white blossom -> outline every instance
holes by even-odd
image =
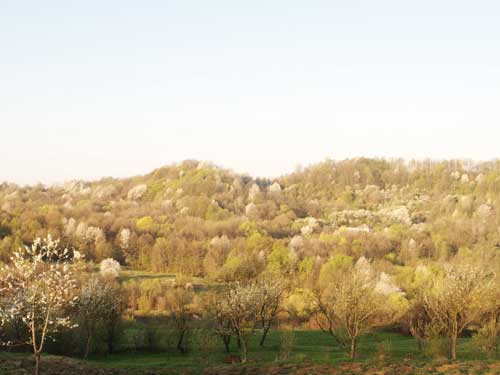
[[[258,214],[258,210],[256,205],[252,202],[253,203],[249,203],[245,208],[245,212],[246,216],[250,217],[254,216]]]
[[[303,247],[304,245],[304,240],[302,236],[296,235],[291,239],[289,244],[288,246],[291,251],[299,252]]]
[[[394,283],[393,278],[393,277],[389,275],[384,272],[382,272],[379,277],[379,279],[376,284],[375,286],[375,290],[376,292],[386,296],[390,296],[396,294],[402,294],[401,289]]]
[[[105,235],[102,229],[101,229],[97,227],[89,226],[91,227],[88,227],[86,232],[85,235],[85,240],[89,242],[93,242],[97,244],[97,243],[105,241]]]
[[[76,230],[76,221],[74,218],[70,218],[65,225],[64,232],[66,236],[73,236]]]
[[[412,223],[409,211],[406,206],[396,206],[385,208],[379,211],[379,215],[384,216],[388,219],[392,221],[398,222],[407,225],[411,225]]]
[[[129,190],[127,196],[128,200],[138,200],[143,197],[147,190],[147,185],[143,184],[139,184],[141,185],[138,185]]]
[[[281,185],[276,182],[275,182],[271,185],[270,185],[268,189],[270,193],[278,193],[282,191]]]
[[[373,272],[372,267],[368,260],[363,256],[359,258],[355,264],[355,270],[359,272],[360,274],[365,276],[367,280],[372,278]]]
[[[118,277],[121,270],[121,267],[119,263],[115,260],[111,258],[108,258],[101,261],[100,266],[100,273],[103,278],[107,278],[114,279]]]
[[[119,237],[120,245],[122,248],[123,249],[128,249],[130,238],[131,233],[130,229],[126,228],[123,228],[119,233]]]
[[[83,239],[85,238],[87,231],[88,227],[86,223],[82,221],[83,222],[80,222],[76,228],[75,233],[74,233],[76,237]]]
[[[486,204],[483,204],[479,206],[477,210],[477,215],[482,218],[486,218],[491,214],[492,210],[491,206],[490,206]]]
[[[253,201],[260,192],[260,189],[258,185],[254,183],[250,188],[249,190],[248,197],[249,201]]]
[[[59,240],[53,240],[50,235],[45,239],[36,238],[31,247],[26,247],[15,252],[11,259],[11,265],[4,266],[0,271],[0,312],[2,321],[21,321],[26,327],[29,333],[29,339],[24,343],[32,346],[37,368],[39,368],[40,355],[47,339],[53,338],[53,334],[62,329],[75,327],[67,311],[75,306],[78,300],[76,293],[77,287],[77,267],[79,263],[74,262],[82,257],[78,252],[71,253],[67,248],[62,249],[59,245]]]

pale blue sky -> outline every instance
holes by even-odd
[[[0,0],[0,179],[24,183],[63,181],[70,178],[98,178],[104,176],[128,176],[147,172],[159,166],[188,158],[208,160],[237,171],[273,177],[327,157],[338,159],[359,156],[379,156],[413,158],[457,158],[490,159],[500,156],[500,1],[455,1],[450,0],[416,1],[293,1],[289,0],[245,1],[125,1],[121,0],[47,1]]]

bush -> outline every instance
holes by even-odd
[[[498,348],[500,331],[500,325],[493,319],[487,323],[477,331],[477,333],[473,335],[473,341],[474,347],[476,347],[482,351],[491,359],[493,355],[495,348]]]
[[[438,337],[433,337],[428,339],[427,338],[424,348],[424,352],[426,356],[435,360],[439,362],[443,361],[447,361],[450,351],[450,340],[446,338]]]

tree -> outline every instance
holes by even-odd
[[[194,295],[191,284],[187,283],[186,285],[173,287],[167,295],[167,299],[166,308],[170,318],[171,319],[178,334],[177,347],[180,353],[184,354],[188,351],[186,337],[190,329],[190,324],[193,314],[193,303]]]
[[[115,260],[111,258],[108,258],[101,261],[99,267],[100,273],[103,278],[110,279],[116,279],[119,275],[121,268],[120,263]]]
[[[261,288],[254,282],[246,285],[236,282],[229,289],[225,295],[221,296],[220,308],[220,312],[230,323],[231,329],[241,343],[241,359],[243,363],[247,361],[248,351],[248,342],[250,338],[254,333],[257,327],[260,302],[262,299]]]
[[[225,306],[223,294],[215,292],[217,293],[211,293],[206,300],[208,310],[211,314],[213,318],[214,324],[215,333],[222,339],[226,352],[230,354],[230,345],[231,339],[233,332],[231,328],[231,321],[228,316],[225,310]]]
[[[482,325],[478,330],[473,337],[475,344],[483,350],[491,360],[495,348],[498,347],[498,342],[500,335],[500,310],[497,310],[486,316]]]
[[[263,332],[260,341],[260,347],[264,346],[265,341],[272,326],[275,322],[285,294],[286,288],[286,284],[279,274],[274,274],[265,276],[257,282],[257,286],[260,290],[261,298],[259,302],[258,316]]]
[[[429,317],[430,323],[434,326],[436,331],[449,338],[451,342],[451,360],[456,360],[457,341],[462,332],[475,323],[479,323],[482,317],[493,309],[492,303],[495,302],[494,292],[497,288],[493,275],[487,272],[481,267],[471,265],[455,264],[447,264],[442,275],[435,275],[430,285],[422,291],[422,305]]]
[[[122,288],[116,281],[109,280],[106,292],[106,297],[103,301],[102,312],[102,318],[105,334],[105,340],[108,350],[108,354],[112,354],[114,351],[114,345],[118,335],[123,316],[127,306],[124,290]]]
[[[71,252],[66,248],[62,249],[59,245],[59,240],[54,240],[49,236],[43,239],[37,238],[31,246],[14,252],[11,265],[5,266],[0,273],[2,311],[4,319],[11,320],[21,318],[29,333],[29,339],[26,343],[32,347],[35,358],[35,375],[39,375],[41,367],[40,361],[42,352],[47,339],[52,338],[54,333],[62,329],[75,327],[71,320],[68,310],[74,307],[79,299],[76,294],[77,288],[77,262],[80,258],[80,254],[75,251]]]
[[[323,330],[328,332],[341,341],[342,337],[339,333],[344,333],[349,340],[349,348],[350,358],[354,361],[356,354],[357,340],[361,335],[374,328],[389,324],[397,319],[406,310],[406,301],[399,289],[392,285],[388,276],[384,274],[378,277],[374,276],[373,272],[367,263],[358,261],[355,266],[345,268],[343,272],[339,272],[332,277],[326,287],[318,293],[317,311],[327,324],[325,328],[318,319]]]
[[[83,287],[80,295],[78,307],[80,327],[84,330],[86,337],[86,342],[84,354],[84,358],[87,359],[91,348],[92,341],[96,335],[99,325],[103,323],[106,317],[109,319],[114,312],[115,304],[113,300],[117,298],[116,294],[117,292],[116,285],[112,280],[99,277],[92,277]]]

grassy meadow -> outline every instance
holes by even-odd
[[[388,332],[377,332],[366,335],[360,340],[358,357],[354,362],[350,361],[347,351],[340,348],[331,337],[318,330],[294,330],[294,342],[288,359],[283,359],[282,338],[283,331],[271,331],[264,348],[259,346],[258,334],[251,339],[250,344],[249,362],[245,364],[236,363],[232,364],[226,363],[229,356],[219,341],[214,342],[209,354],[200,347],[200,337],[196,333],[191,336],[189,353],[182,355],[173,348],[167,348],[163,351],[148,352],[145,348],[131,352],[126,343],[132,342],[136,333],[144,327],[141,323],[135,323],[135,327],[130,326],[126,329],[122,338],[121,351],[111,355],[94,355],[86,361],[48,355],[43,356],[45,373],[50,375],[55,374],[85,373],[89,375],[128,375],[149,374],[153,375],[180,374],[342,374],[384,374],[388,375],[413,374],[450,374],[491,375],[500,374],[499,353],[493,358],[487,359],[475,346],[473,341],[468,338],[461,339],[458,346],[459,362],[452,363],[438,354],[435,346],[419,350],[416,340],[409,336]],[[31,356],[25,353],[0,353],[0,374],[29,374],[31,364]],[[231,355],[237,355],[239,351],[234,340],[231,346]],[[155,326],[157,330],[163,335],[168,333],[168,327]]]
[[[339,347],[331,336],[317,330],[294,330],[295,341],[288,359],[282,359],[281,336],[283,331],[271,331],[263,348],[259,346],[259,335],[254,335],[250,341],[249,365],[262,367],[278,364],[301,364],[305,363],[333,366],[350,362],[347,351]],[[158,368],[202,370],[207,367],[243,366],[239,364],[225,364],[228,357],[239,353],[235,339],[231,344],[231,354],[226,353],[221,342],[215,341],[215,347],[211,348],[209,354],[203,352],[200,347],[199,338],[194,333],[191,339],[191,349],[189,353],[182,355],[173,348],[163,352],[153,353],[142,350],[131,351],[104,356],[93,356],[89,362],[100,367],[145,369]],[[417,342],[413,337],[389,332],[378,332],[364,336],[359,343],[359,354],[355,362],[379,366],[389,363],[410,363],[417,366],[445,360],[439,356],[435,347],[430,347],[420,352]],[[459,341],[458,354],[461,361],[488,361],[486,357],[477,349],[471,339],[464,338]],[[132,342],[135,329],[130,329],[125,332],[125,341]],[[489,360],[494,361],[500,359],[499,352],[496,357]]]

